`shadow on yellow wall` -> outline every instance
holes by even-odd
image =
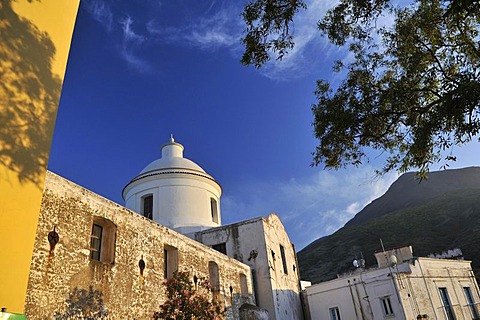
[[[51,67],[55,54],[55,47],[47,33],[41,31],[29,21],[18,16],[13,10],[10,1],[1,1],[0,6],[0,141],[0,163],[11,171],[15,172],[19,183],[32,182],[42,189],[43,178],[47,164],[53,130],[62,83],[60,78],[52,73]],[[0,173],[1,183],[8,182],[13,176]]]
[[[28,277],[46,170],[66,62],[79,0],[0,0],[0,308],[7,308],[8,312],[23,313]]]

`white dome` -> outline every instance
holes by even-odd
[[[201,167],[189,159],[176,157],[170,158],[161,158],[156,160],[152,162],[143,169],[139,174],[143,174],[149,172],[158,170],[177,169],[187,169],[201,172],[202,173],[206,173]]]
[[[143,169],[140,173],[140,175],[148,172],[160,170],[177,169],[187,169],[201,172],[202,173],[206,173],[201,167],[192,161],[188,159],[183,157],[183,153],[184,147],[180,144],[174,141],[173,137],[171,137],[169,142],[163,145],[161,149],[162,151],[162,157],[152,162]]]
[[[135,177],[125,186],[122,193],[126,207],[139,213],[159,223],[185,234],[221,225],[220,204],[220,199],[222,191],[221,187],[215,179],[204,171],[201,167],[192,161],[183,157],[183,146],[175,142],[172,136],[169,142],[162,146],[162,157],[150,163]]]

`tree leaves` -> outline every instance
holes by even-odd
[[[404,171],[414,168],[425,174],[433,164],[442,160],[451,161],[456,157],[449,154],[445,157],[444,152],[453,146],[469,142],[480,130],[480,47],[479,43],[480,15],[480,2],[476,0],[444,1],[438,0],[417,0],[403,7],[395,7],[389,0],[343,0],[335,7],[329,10],[318,26],[334,45],[347,45],[355,60],[345,66],[340,60],[333,67],[335,72],[345,73],[343,80],[335,87],[328,81],[319,79],[315,93],[318,102],[312,106],[314,133],[320,142],[313,154],[313,165],[323,164],[327,167],[337,168],[347,165],[359,165],[369,160],[366,150],[375,149],[387,155],[386,161],[379,173],[395,170]],[[267,61],[271,52],[278,53],[279,59],[294,45],[293,36],[289,27],[293,22],[294,14],[306,5],[297,1],[252,1],[245,7],[244,18],[247,24],[246,49],[242,62],[260,67]],[[378,18],[390,14],[394,19],[393,25],[377,26]]]
[[[246,34],[242,41],[246,47],[241,62],[246,65],[254,65],[257,69],[270,59],[270,52],[278,53],[277,59],[281,59],[294,46],[293,37],[290,33],[291,26],[294,16],[301,8],[306,9],[305,3],[300,0],[252,0],[244,6],[243,18],[247,26]]]

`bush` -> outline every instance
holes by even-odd
[[[167,295],[167,300],[160,307],[160,311],[154,312],[154,319],[179,320],[200,320],[223,319],[225,314],[220,304],[215,297],[215,293],[212,287],[206,279],[194,277],[192,283],[188,272],[175,272],[172,278],[166,279],[164,283]]]

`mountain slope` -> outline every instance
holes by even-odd
[[[354,219],[360,216],[355,223],[350,223],[330,236],[318,239],[298,253],[298,257],[302,279],[309,280],[315,283],[335,278],[337,274],[352,270],[352,261],[363,253],[367,266],[372,267],[376,265],[373,253],[381,248],[380,237],[387,248],[412,245],[415,256],[425,256],[431,253],[439,253],[445,250],[460,247],[466,260],[473,260],[472,266],[477,275],[480,275],[480,176],[476,182],[471,179],[471,174],[476,180],[476,174],[480,174],[480,168],[466,168],[468,169],[444,171],[440,173],[448,172],[447,179],[440,178],[441,182],[438,187],[433,184],[421,188],[425,190],[423,198],[418,195],[423,193],[411,186],[416,181],[405,179],[400,178],[391,187],[384,196],[372,202],[378,211],[369,211],[376,213],[362,216],[360,212]],[[403,204],[406,208],[399,208]],[[436,181],[431,178],[429,182]]]
[[[346,226],[358,225],[375,218],[379,217],[397,210],[415,206],[431,199],[450,192],[454,192],[467,189],[480,188],[480,167],[468,167],[470,168],[457,169],[432,172],[428,173],[428,178],[420,182],[415,173],[406,173],[399,177],[390,187],[384,195],[373,201],[357,214],[354,218],[347,222]]]

